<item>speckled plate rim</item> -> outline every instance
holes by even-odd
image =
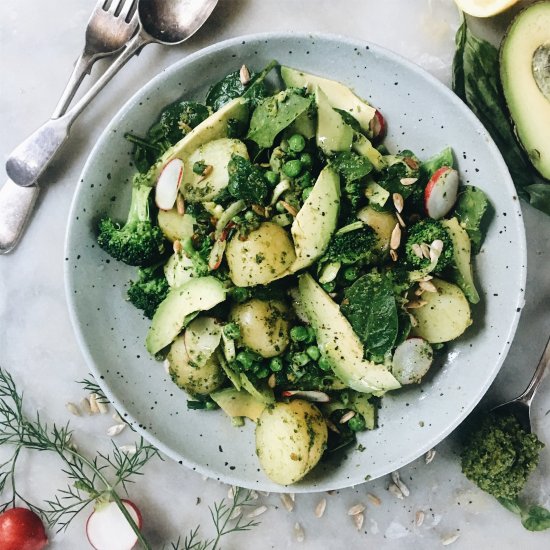
[[[484,139],[495,161],[508,176],[502,183],[504,192],[516,198],[516,192],[502,155],[481,123],[463,102],[445,85],[419,66],[392,51],[371,42],[357,40],[337,34],[312,32],[276,32],[248,34],[228,39],[202,49],[173,64],[158,74],[127,100],[101,134],[91,151],[83,168],[72,202],[69,214],[65,242],[65,258],[71,249],[71,232],[75,217],[77,198],[84,185],[84,177],[103,141],[111,138],[111,132],[125,113],[133,109],[141,96],[147,91],[162,83],[166,76],[180,70],[189,63],[225,49],[234,48],[245,42],[279,40],[309,40],[332,41],[356,48],[365,48],[419,75],[460,110],[469,123]],[[525,231],[521,211],[520,201],[516,199],[513,220],[516,225],[518,242],[517,261],[520,266],[520,288],[515,299],[515,313],[508,326],[508,331],[500,348],[495,350],[494,366],[487,374],[484,384],[478,387],[477,393],[471,394],[461,413],[446,428],[424,442],[422,446],[407,454],[403,454],[400,460],[393,464],[391,469],[380,469],[367,478],[375,479],[414,461],[444,439],[469,415],[485,394],[501,368],[513,340],[524,304],[524,293],[527,271],[527,255]],[[73,272],[65,261],[64,269],[65,289],[70,318],[78,344],[89,368],[107,397],[135,429],[138,433],[169,457],[203,475],[231,484],[256,489],[284,492],[290,490],[286,487],[248,483],[237,475],[219,471],[194,462],[176,452],[168,445],[149,432],[141,428],[138,421],[131,415],[101,378],[101,374],[94,361],[90,347],[85,337],[85,328],[78,316],[77,307],[72,293]],[[298,484],[291,487],[293,492],[317,492],[348,487],[363,483],[365,479],[329,481],[312,486]]]

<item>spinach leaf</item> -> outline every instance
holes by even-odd
[[[528,508],[522,510],[521,519],[523,526],[530,531],[540,531],[550,529],[550,511],[541,506],[531,506]]]
[[[515,137],[513,125],[510,119],[501,86],[499,70],[499,52],[493,45],[474,36],[470,31],[465,20],[458,30],[456,36],[456,48],[453,64],[453,90],[465,102],[484,125],[500,150],[506,162],[519,196],[544,212],[550,215],[550,184],[545,183],[535,172]]]
[[[390,280],[383,275],[375,272],[371,272],[361,277],[346,290],[341,307],[342,312],[347,318],[368,352],[377,356],[382,356],[390,351],[396,340],[398,333],[398,317],[396,301]]]
[[[253,204],[264,204],[267,198],[268,192],[268,187],[266,179],[264,178],[262,170],[243,157],[238,155],[233,155],[228,164],[229,181],[227,190],[232,197],[236,199],[242,199]]]
[[[490,209],[490,204],[488,198],[482,190],[473,186],[465,186],[459,194],[455,208],[455,213],[461,225],[467,232],[472,245],[472,254],[478,254],[484,239],[488,220],[486,219]]]
[[[287,89],[263,100],[256,108],[251,116],[250,126],[247,138],[255,142],[260,148],[267,148],[272,146],[275,139],[278,134],[287,127],[300,115],[308,109],[311,103],[311,99],[303,96],[301,92],[291,89]]]
[[[336,153],[330,162],[338,173],[343,177],[346,182],[351,182],[364,177],[372,171],[373,167],[372,163],[365,157],[357,154],[351,151],[345,151]]]
[[[420,173],[422,180],[428,180],[434,172],[435,173],[440,168],[444,166],[454,167],[455,163],[453,153],[451,147],[447,147],[420,165]]]

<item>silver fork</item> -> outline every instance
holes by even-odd
[[[89,73],[93,65],[98,59],[115,54],[122,49],[135,33],[138,27],[137,8],[137,0],[99,0],[91,15],[86,28],[84,48],[76,62],[70,77],[52,115],[52,119],[61,117],[67,110],[85,76]],[[40,192],[40,186],[20,187],[9,178],[0,190],[0,254],[8,253],[17,245],[25,229]]]

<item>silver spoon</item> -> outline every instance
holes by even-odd
[[[542,380],[546,369],[550,363],[550,338],[549,338],[538,365],[532,378],[524,392],[519,396],[512,400],[496,407],[490,411],[502,415],[512,415],[516,417],[522,426],[527,432],[531,433],[531,420],[530,413],[532,400]]]
[[[126,45],[114,62],[79,101],[62,116],[48,121],[15,149],[7,160],[6,169],[9,176],[18,185],[26,187],[34,185],[39,177],[54,157],[68,136],[72,123],[96,95],[129,59],[143,47],[150,43],[158,43],[166,45],[174,45],[182,43],[194,34],[203,24],[212,12],[218,0],[146,0],[140,0],[138,7],[139,24],[137,33]]]

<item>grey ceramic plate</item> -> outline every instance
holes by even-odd
[[[222,411],[208,412],[186,410],[186,395],[168,379],[162,365],[149,357],[143,346],[149,323],[125,299],[127,281],[135,275],[135,270],[112,260],[95,244],[95,226],[100,215],[125,218],[128,206],[132,169],[129,145],[122,136],[127,131],[143,134],[163,106],[179,97],[203,99],[209,86],[244,63],[257,70],[273,60],[344,82],[382,111],[388,122],[389,132],[386,142],[391,150],[410,148],[421,158],[427,158],[449,144],[454,150],[463,182],[480,186],[489,196],[497,212],[475,266],[483,301],[473,309],[474,325],[451,347],[440,369],[420,386],[395,392],[384,398],[379,417],[380,428],[359,435],[364,451],[350,450],[337,461],[322,463],[304,480],[293,487],[293,491],[319,491],[346,487],[386,474],[419,457],[449,434],[479,402],[500,368],[513,337],[524,300],[526,249],[520,207],[506,166],[487,132],[461,101],[442,84],[416,66],[379,47],[334,36],[283,34],[252,35],[223,42],[190,56],[161,73],[127,102],[99,139],[84,168],[70,213],[66,243],[66,284],[68,301],[76,334],[91,371],[120,412],[144,436],[172,458],[198,472],[229,483],[269,491],[285,490],[269,481],[260,469],[255,453],[253,424],[236,429]]]

